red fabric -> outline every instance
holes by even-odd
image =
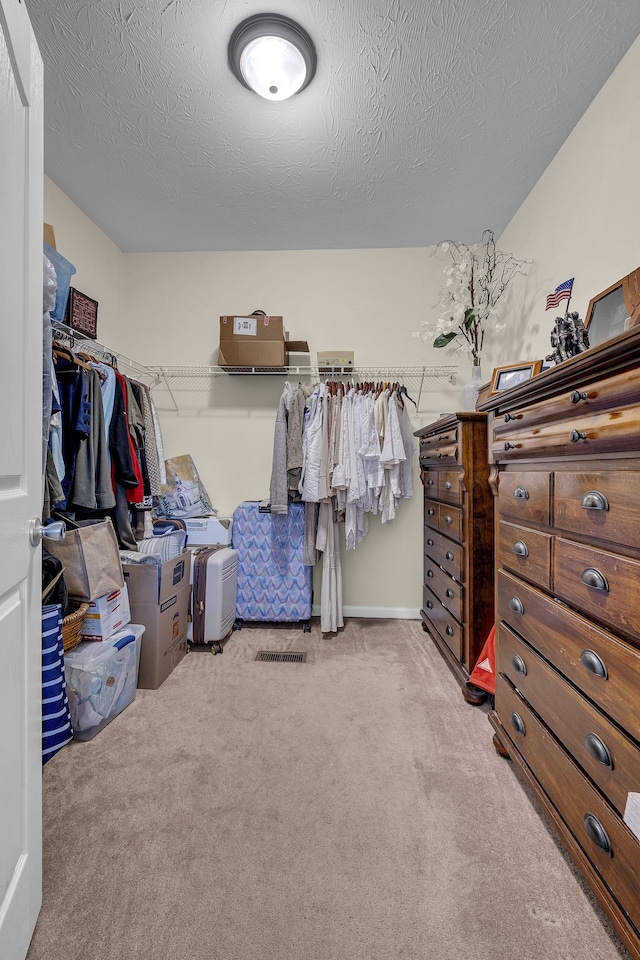
[[[491,694],[495,694],[495,624],[490,631],[477,662],[469,677],[469,683],[486,691]]]

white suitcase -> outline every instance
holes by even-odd
[[[191,549],[191,605],[189,621],[187,625],[187,638],[191,649],[206,649],[209,645],[213,653],[222,653],[222,643],[232,630],[236,619],[236,604],[238,553],[235,549],[228,547],[200,547]]]

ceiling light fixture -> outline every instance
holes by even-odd
[[[238,25],[231,36],[228,48],[229,66],[233,73],[241,83],[265,98],[271,100],[284,100],[305,88],[314,76],[317,60],[314,44],[306,31],[291,19],[277,14],[258,14],[247,19]]]

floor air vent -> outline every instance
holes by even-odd
[[[307,655],[306,652],[288,652],[266,651],[259,651],[256,656],[255,660],[263,662],[286,662],[305,663]]]

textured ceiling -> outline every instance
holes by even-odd
[[[474,241],[488,225],[499,235],[640,31],[639,0],[235,0],[25,0],[45,63],[45,172],[124,251],[242,250],[422,246],[452,237]],[[267,102],[240,85],[228,70],[226,48],[231,31],[247,15],[272,10],[296,18],[313,37],[318,53],[317,74],[309,88],[285,102]]]

